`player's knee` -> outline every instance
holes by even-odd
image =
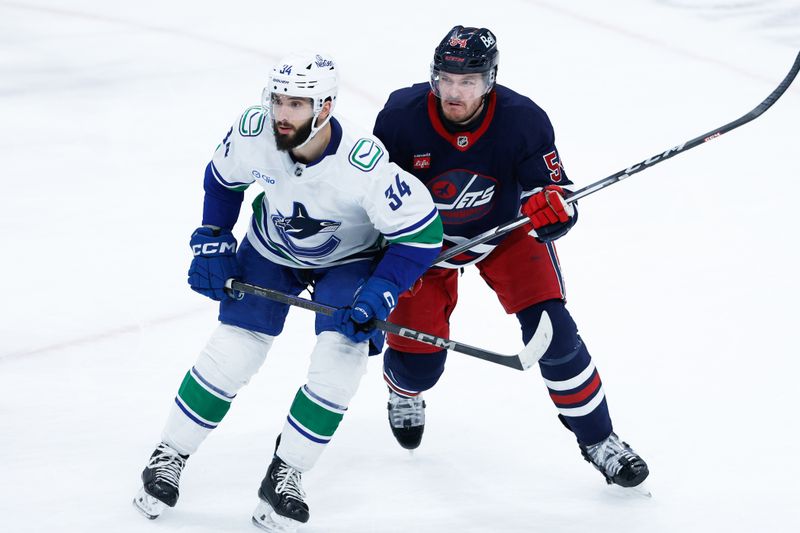
[[[262,365],[274,339],[272,336],[221,323],[212,334],[197,360],[195,367],[200,374],[213,385],[229,393],[233,394],[246,384]]]
[[[366,343],[355,343],[336,332],[326,331],[319,334],[317,338],[317,343],[311,355],[311,361],[308,373],[308,387],[313,393],[326,400],[343,407],[347,406],[357,390],[362,376],[366,373],[368,357]]]
[[[553,334],[551,342],[541,360],[556,359],[567,356],[576,350],[581,344],[576,325],[563,301],[556,299],[538,303],[516,313],[522,329],[523,341],[527,344],[533,336],[538,326],[543,312],[547,313],[552,324]]]

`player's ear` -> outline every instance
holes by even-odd
[[[331,112],[332,103],[330,99],[327,99],[323,104],[322,108],[317,118],[315,125],[322,124],[327,119]]]

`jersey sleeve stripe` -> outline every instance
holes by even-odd
[[[442,243],[443,226],[438,214],[430,223],[420,230],[412,234],[408,234],[394,238],[386,238],[391,244],[404,244],[412,246],[423,247],[427,248],[440,247]]]
[[[222,177],[222,176],[212,161],[211,166],[212,173],[214,177],[220,184],[229,189],[243,190],[247,188],[252,182],[239,182],[229,181]]]
[[[403,229],[390,233],[384,233],[384,235],[387,239],[392,240],[407,234],[414,232],[420,228],[429,224],[436,218],[438,217],[438,210],[434,207],[432,211],[422,219],[414,224]]]

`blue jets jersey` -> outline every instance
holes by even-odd
[[[453,131],[441,119],[437,99],[425,82],[393,92],[375,122],[374,133],[388,149],[391,160],[423,182],[430,191],[443,222],[445,247],[451,247],[520,216],[520,204],[537,188],[552,184],[566,186],[571,184],[564,171],[555,145],[553,128],[545,112],[531,100],[499,84],[488,94],[481,119],[467,131]],[[502,236],[460,255],[441,265],[454,268],[480,261],[502,240]]]

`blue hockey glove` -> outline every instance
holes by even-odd
[[[190,246],[194,255],[188,274],[188,283],[193,290],[214,300],[219,301],[230,296],[225,292],[225,283],[227,279],[239,277],[241,273],[236,257],[237,242],[229,230],[223,229],[214,229],[207,227],[200,227],[191,235]]]
[[[366,341],[375,333],[375,325],[369,323],[374,319],[385,320],[396,305],[399,289],[395,284],[382,278],[372,277],[356,292],[352,306],[339,309],[333,315],[336,330],[353,341],[358,343]]]

